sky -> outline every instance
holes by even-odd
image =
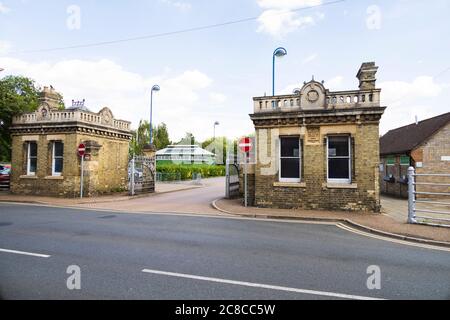
[[[222,0],[78,0],[0,0],[0,68],[4,69],[0,76],[21,75],[33,78],[39,86],[51,85],[64,96],[66,105],[70,106],[72,100],[86,100],[86,107],[95,112],[106,106],[112,110],[115,117],[133,122],[131,127],[136,128],[140,120],[150,118],[150,88],[157,83],[162,89],[153,96],[153,118],[155,123],[167,123],[171,140],[176,141],[190,131],[200,141],[213,136],[214,121],[221,122],[216,128],[216,136],[239,137],[255,131],[248,115],[253,111],[252,97],[272,94],[272,53],[279,45],[287,49],[288,55],[276,61],[276,94],[288,93],[312,78],[325,81],[325,87],[331,90],[352,90],[358,87],[357,72],[362,62],[375,61],[378,66],[377,87],[381,88],[381,104],[387,107],[380,124],[380,133],[414,122],[416,116],[421,120],[450,111],[450,19],[450,0],[371,0]],[[217,26],[186,32],[177,32],[210,25]],[[113,41],[141,37],[131,41]],[[114,43],[92,46],[104,42]]]

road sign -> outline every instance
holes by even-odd
[[[81,143],[78,147],[77,151],[79,156],[82,157],[85,155],[86,148],[84,144]]]
[[[248,137],[243,137],[239,142],[239,147],[243,153],[244,152],[247,153],[251,151],[253,146],[252,143],[251,139]]]

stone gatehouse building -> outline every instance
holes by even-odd
[[[77,148],[80,143],[86,144],[86,154],[84,164],[84,196],[90,196],[123,190],[127,189],[128,169],[128,158],[129,142],[132,136],[130,130],[130,122],[115,119],[110,109],[104,108],[98,113],[91,112],[84,106],[84,102],[74,102],[72,106],[63,110],[59,110],[57,93],[54,89],[45,87],[41,95],[39,109],[32,113],[26,113],[15,117],[11,126],[12,140],[12,155],[11,192],[18,194],[28,194],[70,197],[78,197],[80,193],[81,159],[77,153]]]
[[[363,63],[357,74],[360,89],[354,90],[332,92],[325,88],[324,83],[313,80],[304,84],[302,88],[289,95],[254,97],[254,113],[250,115],[255,127],[257,160],[251,171],[254,176],[249,178],[251,191],[250,200],[254,205],[263,207],[345,210],[380,211],[379,186],[379,121],[386,107],[380,106],[380,89],[376,88],[376,73],[378,68],[374,62]]]

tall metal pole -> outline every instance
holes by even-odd
[[[84,177],[84,155],[82,155],[81,158],[81,171],[80,188],[80,198],[83,198],[83,193]]]
[[[248,186],[247,169],[247,162],[248,154],[249,153],[245,152],[244,172],[244,188],[245,188],[244,192],[245,202],[245,207],[248,207]]]
[[[151,91],[150,108],[150,129],[149,133],[150,137],[150,141],[149,142],[151,146],[152,142],[152,104],[153,88]]]
[[[275,54],[273,54],[273,62],[272,83],[272,96],[275,96]]]

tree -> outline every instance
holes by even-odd
[[[181,145],[193,145],[198,143],[195,139],[195,138],[193,134],[189,132],[186,132],[184,137],[176,144]]]
[[[214,153],[216,156],[215,160],[216,164],[226,164],[227,151],[229,151],[231,157],[235,156],[237,148],[236,149],[237,144],[237,140],[232,141],[227,139],[226,137],[216,137],[216,139],[212,138],[207,139],[201,144],[202,148]]]
[[[167,127],[165,123],[160,123],[154,130],[154,144],[156,149],[158,150],[166,148],[167,146],[171,144]]]
[[[150,140],[149,135],[149,121],[145,120],[139,123],[138,129],[132,132],[133,136],[132,140],[130,144],[130,156],[135,155],[143,155],[144,146],[149,144]],[[165,148],[172,142],[170,141],[167,127],[165,123],[160,123],[157,127],[153,127],[153,143],[156,149],[159,150]]]
[[[13,117],[22,113],[35,111],[39,105],[39,89],[35,84],[34,80],[20,76],[8,76],[0,80],[0,161],[10,161],[11,157],[11,138],[9,129],[12,123],[12,119]]]

